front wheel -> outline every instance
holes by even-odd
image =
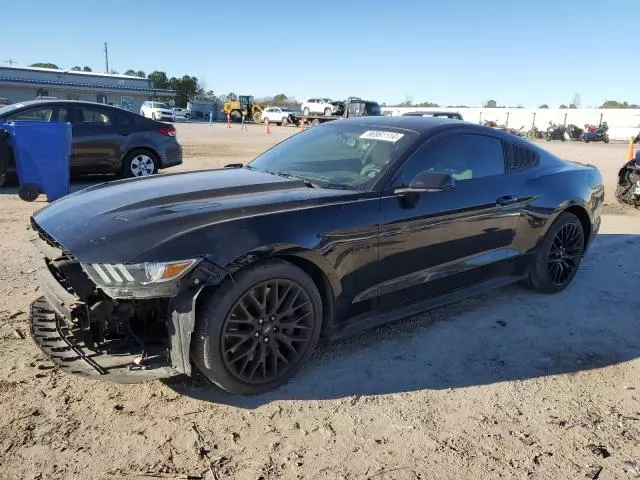
[[[245,268],[222,285],[199,306],[191,356],[198,369],[215,384],[232,394],[255,395],[278,388],[292,378],[311,355],[319,339],[322,321],[322,301],[317,287],[308,275],[296,266],[282,260],[272,260]]]
[[[303,114],[304,116],[308,116],[310,113],[310,109],[307,107],[306,106],[303,110]]]
[[[330,116],[332,114],[332,110],[330,108],[326,108],[324,111],[325,116]]]
[[[585,248],[585,232],[579,219],[573,213],[563,211],[551,226],[545,236],[535,257],[529,277],[529,283],[536,290],[546,293],[556,293],[565,289],[572,281],[579,268]]]

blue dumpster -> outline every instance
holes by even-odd
[[[21,199],[27,201],[33,201],[42,193],[46,194],[48,202],[54,201],[68,194],[70,189],[70,159],[72,147],[72,132],[70,123],[60,122],[15,121],[1,124],[0,128],[9,131],[20,187],[18,192]]]

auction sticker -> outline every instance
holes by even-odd
[[[366,131],[358,138],[363,139],[368,139],[384,141],[390,142],[394,143],[401,139],[404,135],[404,134],[392,132],[384,131]]]

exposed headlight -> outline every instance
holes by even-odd
[[[92,281],[108,295],[114,298],[129,298],[134,297],[138,298],[168,296],[176,294],[178,280],[191,270],[200,260],[194,259],[169,262],[153,262],[134,264],[82,264],[83,268]]]

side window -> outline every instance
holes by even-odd
[[[62,107],[57,107],[56,110],[56,114],[55,121],[62,122],[72,122],[71,109],[72,108]]]
[[[110,126],[114,124],[113,113],[100,109],[99,109],[85,107],[76,109],[76,117],[74,125],[93,126]]]
[[[34,121],[49,122],[54,120],[53,116],[54,108],[35,108],[28,110],[22,111],[9,116],[7,119],[10,120],[21,121],[19,120],[28,121]]]
[[[453,134],[441,138],[418,149],[407,162],[403,168],[401,183],[407,185],[420,171],[431,170],[451,174],[457,182],[504,174],[505,170],[504,154],[501,140],[489,136],[474,134]]]

